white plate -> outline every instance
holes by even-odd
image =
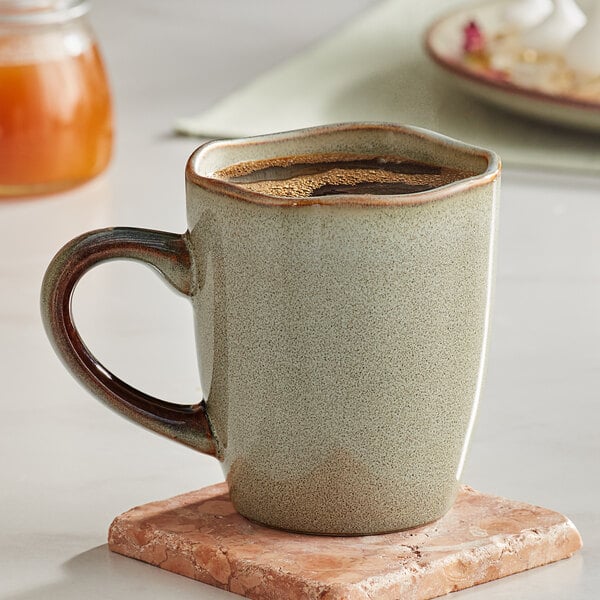
[[[490,36],[497,32],[498,23],[502,23],[502,16],[509,1],[503,1],[462,8],[436,21],[425,34],[425,45],[429,56],[462,88],[488,102],[509,110],[535,118],[584,129],[591,131],[600,132],[600,101],[584,99],[566,94],[554,94],[506,80],[494,78],[493,75],[469,66],[463,59],[463,28],[470,21],[475,21]]]

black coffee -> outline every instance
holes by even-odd
[[[473,175],[475,173],[437,165],[424,163],[401,157],[377,157],[346,154],[314,154],[239,163],[218,171],[215,175],[223,180],[260,193],[283,197],[310,197],[340,194],[362,194],[385,195],[405,194],[430,190]]]

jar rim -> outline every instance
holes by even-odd
[[[0,0],[0,24],[28,25],[61,23],[75,19],[90,11],[90,0]]]

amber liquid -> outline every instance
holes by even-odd
[[[0,64],[0,196],[15,196],[55,191],[76,185],[96,175],[106,167],[110,159],[112,143],[112,116],[110,95],[100,55],[95,46],[89,46],[83,53],[50,61],[31,64]]]

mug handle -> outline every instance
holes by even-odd
[[[41,296],[41,307],[44,326],[58,356],[81,384],[110,408],[127,418],[151,430],[204,453],[215,456],[217,451],[207,414],[204,400],[194,405],[182,405],[160,400],[134,388],[115,376],[98,361],[84,344],[73,322],[71,303],[74,288],[82,276],[95,265],[112,259],[135,259],[155,267],[171,286],[188,297],[192,292],[191,256],[186,235],[135,228],[118,227],[91,231],[76,238],[63,247],[51,261],[43,280]]]

